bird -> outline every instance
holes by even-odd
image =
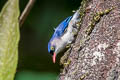
[[[65,48],[69,48],[71,45],[71,44],[75,39],[80,27],[80,18],[81,14],[80,16],[80,10],[77,10],[73,15],[68,17],[59,24],[54,30],[55,30],[51,38],[48,43],[48,51],[52,56],[53,63],[57,62],[56,61],[56,57],[58,54],[58,53],[62,52]]]
[[[69,28],[68,26],[72,18],[72,16],[70,16],[68,17],[58,25],[59,26],[55,29],[54,33],[51,38],[49,42],[48,43],[48,52],[52,55],[53,61],[54,64],[56,60],[56,55],[59,53],[68,45],[74,40],[74,35],[72,33],[72,28]]]

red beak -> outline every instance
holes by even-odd
[[[53,56],[53,63],[55,63],[56,59],[56,53],[54,53]]]

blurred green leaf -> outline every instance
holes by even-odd
[[[18,23],[19,11],[19,1],[17,0],[8,0],[2,10],[0,14],[0,80],[13,80],[16,70],[17,63],[18,61],[17,62],[18,58],[18,49],[19,33],[19,27]]]

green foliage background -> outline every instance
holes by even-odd
[[[19,59],[17,71],[15,80],[56,80],[59,74],[60,67],[59,64],[59,58],[57,58],[57,63],[55,64],[52,63],[52,59],[50,55],[47,51],[47,44],[54,31],[53,28],[57,27],[57,25],[67,17],[73,15],[72,10],[76,10],[80,5],[80,0],[36,0],[36,2],[30,13],[25,22],[23,26],[21,27],[20,31],[21,39],[20,37],[19,50]],[[20,0],[20,9],[21,13],[27,3],[29,1],[27,0]],[[0,10],[1,10],[3,6],[7,0],[0,0]]]

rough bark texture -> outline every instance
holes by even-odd
[[[84,17],[82,18],[82,22],[80,28],[80,30],[76,38],[75,44],[74,42],[71,47],[65,54],[66,55],[67,53],[67,57],[64,61],[64,62],[68,62],[69,60],[69,64],[65,65],[63,70],[60,74],[60,80],[120,80],[120,0],[88,0]],[[90,26],[91,28],[90,33],[88,33],[85,31],[89,30]],[[98,18],[97,20],[93,18]]]

